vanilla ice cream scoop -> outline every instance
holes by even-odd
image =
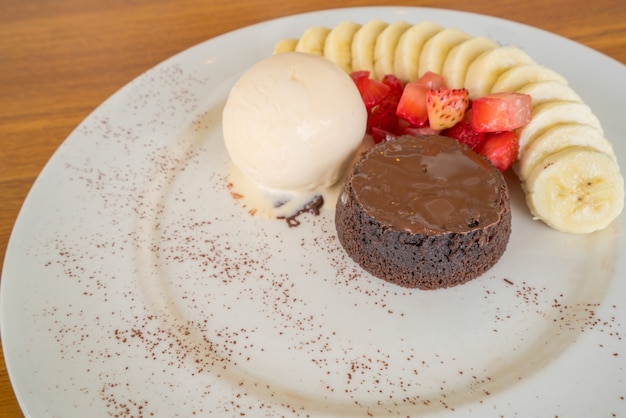
[[[250,67],[232,87],[223,112],[223,134],[226,148],[233,162],[241,172],[262,187],[273,190],[295,192],[310,192],[316,189],[328,187],[337,182],[356,153],[365,135],[367,113],[359,92],[349,75],[332,62],[320,56],[296,52],[287,52],[269,57]]]

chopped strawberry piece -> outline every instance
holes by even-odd
[[[369,77],[369,72],[365,71],[360,71],[350,74],[359,91],[365,105],[368,110],[379,103],[387,96],[391,89],[388,85]]]
[[[393,139],[397,137],[398,136],[394,133],[380,128],[374,127],[372,127],[371,132],[371,134],[375,144],[377,144],[381,142],[385,142]]]
[[[383,77],[382,83],[390,87],[390,91],[388,94],[386,99],[392,101],[399,102],[399,101],[404,89],[404,85],[401,80],[392,74],[388,74]]]
[[[429,90],[428,87],[419,84],[415,82],[411,82],[406,84],[396,110],[396,114],[398,117],[407,121],[414,126],[423,126],[428,121],[428,113],[426,107],[426,96]]]
[[[446,88],[445,78],[441,75],[431,71],[428,71],[422,75],[416,82],[429,88],[435,90],[441,88]]]
[[[400,135],[427,135],[440,134],[454,138],[490,160],[495,167],[502,171],[507,170],[517,158],[519,144],[513,130],[523,126],[529,122],[532,115],[532,100],[529,95],[514,93],[495,93],[470,102],[467,89],[449,89],[445,87],[445,78],[432,72],[426,72],[418,81],[405,84],[393,75],[387,75],[380,81],[370,78],[370,71],[356,71],[350,74],[361,95],[368,112],[367,131],[375,143],[391,140]]]
[[[510,131],[504,131],[506,132],[487,133],[484,141],[477,151],[478,153],[487,157],[496,168],[503,172],[511,166],[517,158],[519,146],[518,140],[514,133]]]
[[[460,142],[465,144],[475,152],[483,142],[486,134],[482,132],[478,132],[472,129],[471,123],[464,119],[450,128],[446,129],[441,132],[442,135],[457,139]]]
[[[442,132],[434,129],[427,125],[419,127],[411,126],[404,127],[401,132],[406,135],[417,136],[433,135],[437,135]]]
[[[494,93],[483,97],[475,99],[472,104],[472,118],[471,122],[473,129],[479,132],[488,132],[511,131],[527,124],[530,120],[532,116],[532,97],[526,94],[516,93]]]
[[[371,109],[368,118],[367,132],[371,133],[374,128],[380,129],[391,132],[395,131],[398,125],[398,118],[394,112],[398,103],[386,100],[383,101]]]
[[[354,71],[350,73],[350,78],[351,76],[352,80],[356,82],[361,79],[365,78],[369,78],[370,72],[366,70],[357,70],[359,71]]]
[[[441,88],[434,90],[429,90],[427,94],[427,110],[428,118],[431,128],[438,130],[449,128],[455,125],[462,120],[469,105],[468,91],[465,89],[454,89]]]

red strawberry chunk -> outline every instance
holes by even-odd
[[[387,131],[383,129],[375,127],[372,127],[372,129],[371,134],[375,144],[391,140],[397,137],[397,135],[393,132]]]
[[[446,88],[445,78],[441,75],[431,71],[426,71],[416,82],[429,88],[435,90],[441,88]]]
[[[442,135],[457,139],[460,142],[465,144],[475,152],[482,143],[483,143],[486,133],[478,132],[472,129],[470,122],[464,119],[450,128],[446,129],[441,132]]]
[[[442,132],[434,129],[427,125],[419,127],[409,126],[402,128],[402,134],[414,136],[438,135]]]
[[[532,116],[532,97],[526,94],[516,93],[494,93],[483,97],[475,99],[472,104],[472,119],[471,121],[473,129],[479,132],[487,132],[510,131],[521,127],[527,124],[530,120]]]
[[[365,105],[368,110],[379,103],[387,96],[391,89],[388,85],[369,77],[369,72],[365,71],[357,71],[359,72],[352,73],[351,76],[355,83],[359,91]]]
[[[405,120],[414,126],[423,126],[428,121],[428,113],[426,107],[426,96],[429,90],[426,86],[414,82],[406,84],[402,95],[398,103],[396,114],[401,119]]]
[[[519,146],[518,139],[512,131],[506,131],[505,132],[487,133],[484,142],[478,147],[477,152],[482,155],[488,158],[494,166],[503,172],[513,164],[517,157]]]
[[[454,89],[440,88],[435,90],[429,90],[427,94],[427,110],[428,118],[431,128],[439,130],[450,128],[462,120],[469,105],[468,91],[465,89]]]
[[[373,128],[390,132],[395,132],[398,125],[398,118],[394,112],[398,103],[386,100],[383,100],[382,102],[371,109],[368,118],[367,132],[371,133]]]
[[[354,71],[350,73],[350,76],[356,84],[360,79],[365,78],[369,78],[369,76],[370,72],[366,70],[357,70],[359,71]]]
[[[393,101],[397,103],[402,95],[404,89],[404,85],[401,80],[392,74],[388,74],[383,77],[382,83],[390,87],[390,90],[386,98],[388,100]]]

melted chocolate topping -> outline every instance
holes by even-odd
[[[304,213],[310,213],[317,216],[320,214],[321,207],[323,206],[324,202],[323,196],[319,195],[316,195],[307,203],[293,214],[289,216],[278,216],[277,219],[285,219],[289,227],[295,227],[300,225],[300,221],[296,218],[300,215]]]
[[[501,191],[504,181],[502,174],[485,159],[454,139],[438,136],[411,137],[403,136],[375,147],[355,165],[352,181],[355,197],[367,213],[382,223],[414,233],[436,233],[465,232],[499,222],[502,209],[500,205]]]

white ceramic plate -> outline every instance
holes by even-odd
[[[193,47],[140,76],[104,103],[75,130],[49,162],[24,204],[9,245],[2,277],[2,340],[8,368],[20,405],[30,417],[267,416],[371,415],[479,416],[610,416],[626,412],[626,273],[624,216],[603,232],[585,236],[564,235],[531,220],[516,181],[512,177],[513,231],[507,253],[485,276],[457,288],[428,292],[398,288],[366,275],[345,256],[335,237],[331,210],[318,217],[303,215],[301,227],[250,217],[229,195],[226,175],[228,163],[220,132],[220,112],[230,86],[247,67],[270,54],[276,40],[299,36],[308,25],[334,25],[347,18],[363,23],[372,18],[416,22],[427,20],[522,47],[536,60],[563,73],[600,118],[608,138],[621,138],[626,100],[615,86],[626,85],[626,69],[622,64],[566,39],[509,21],[453,11],[415,8],[362,8],[325,11],[285,18],[238,30]],[[623,165],[626,161],[626,142],[615,140],[615,150]]]

